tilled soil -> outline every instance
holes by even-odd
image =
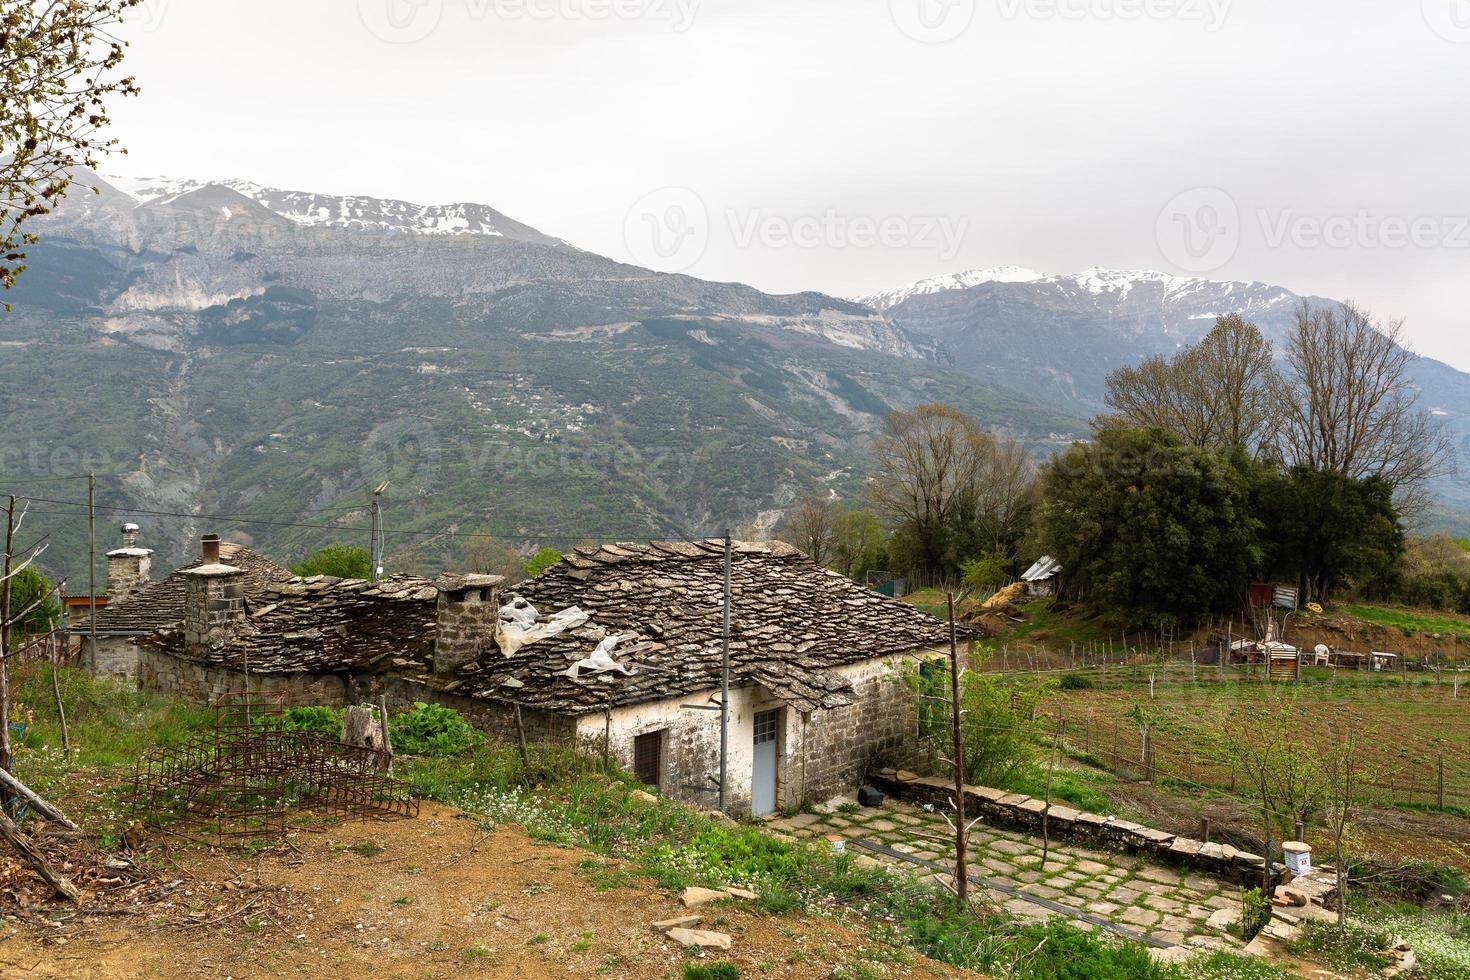
[[[615,861],[607,862],[584,851],[533,841],[515,827],[481,833],[474,818],[449,808],[426,804],[417,819],[390,822],[351,822],[292,836],[288,844],[257,855],[189,847],[162,858],[156,845],[146,863],[156,872],[143,905],[107,907],[93,902],[70,914],[59,901],[28,908],[12,899],[0,944],[0,976],[121,978],[310,976],[437,977],[476,975],[503,977],[599,976],[632,978],[681,976],[687,951],[650,929],[651,922],[690,913],[672,896]],[[959,972],[910,953],[893,963],[894,951],[827,917],[766,914],[746,902],[702,908],[703,927],[732,935],[733,949],[705,956],[735,963],[743,976],[828,977],[840,966],[861,966],[879,976],[952,977]]]

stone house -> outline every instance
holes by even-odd
[[[275,579],[291,576],[290,572],[241,544],[220,541],[216,536],[205,539],[202,557],[156,582],[151,579],[152,551],[138,546],[138,527],[134,524],[122,525],[122,546],[107,553],[107,592],[105,604],[99,604],[96,614],[96,650],[91,649],[91,610],[82,602],[68,609],[77,613],[69,622],[70,633],[80,637],[82,664],[97,673],[136,680],[141,640],[158,630],[174,626],[184,620],[187,577],[184,572],[214,560],[225,560],[244,571],[244,588],[253,594]]]
[[[377,583],[319,577],[282,580],[251,596],[239,587],[244,572],[218,563],[184,570],[188,610],[179,624],[150,637],[139,668],[140,682],[202,699],[242,688],[282,690],[299,703],[340,704],[385,696],[396,705],[431,699],[458,708],[480,727],[504,737],[604,745],[618,762],[666,794],[708,806],[716,801],[719,776],[723,545],[721,541],[613,545],[579,550],[515,591],[539,610],[538,637],[517,648],[506,642],[501,606],[511,598],[496,576],[393,577]],[[947,626],[905,604],[863,589],[783,543],[735,543],[733,553],[727,810],[758,814],[855,789],[870,770],[911,760],[918,726],[913,696],[899,675],[918,658],[933,659],[947,650]],[[613,636],[612,669],[572,670]],[[548,627],[548,617],[574,607],[580,611]]]

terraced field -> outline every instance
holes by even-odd
[[[1251,678],[1179,683],[1159,677],[1151,698],[1146,671],[1142,684],[1058,692],[1046,705],[1049,714],[1064,721],[1069,748],[1087,753],[1125,775],[1150,775],[1217,787],[1233,786],[1234,776],[1218,759],[1216,734],[1222,721],[1269,704],[1287,704],[1296,712],[1300,728],[1325,745],[1349,730],[1360,735],[1365,798],[1374,802],[1470,808],[1470,683],[1464,684],[1457,699],[1449,684],[1267,684]],[[1128,716],[1140,706],[1154,718],[1152,773],[1143,755],[1139,725]]]

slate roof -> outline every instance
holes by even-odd
[[[438,588],[453,588],[464,577],[395,577],[376,583],[319,576],[278,581],[248,600],[246,623],[230,642],[200,658],[207,662],[258,673],[366,671],[419,678],[458,695],[519,703],[527,707],[572,715],[672,698],[719,688],[723,576],[722,541],[610,545],[578,550],[530,582],[501,593],[525,596],[544,616],[575,605],[591,615],[587,625],[525,646],[514,657],[504,657],[490,635],[483,636],[479,657],[450,679],[432,677]],[[851,689],[831,669],[873,658],[948,644],[948,626],[908,605],[877,594],[819,566],[789,544],[735,542],[732,563],[732,687],[760,684],[803,712],[853,703]],[[614,658],[636,672],[631,677],[613,673],[570,679],[564,672],[612,633],[633,635],[614,650]],[[180,654],[183,640],[177,628],[157,634],[151,642]]]
[[[319,575],[275,580],[247,598],[245,620],[227,644],[194,657],[201,662],[259,673],[330,672],[374,669],[384,672],[415,674],[432,669],[437,589],[431,580],[402,576],[388,577],[375,584],[364,580]],[[179,653],[183,644],[181,621],[151,637],[148,643]]]
[[[519,702],[529,707],[576,713],[679,697],[720,687],[723,543],[715,539],[698,542],[657,542],[645,545],[620,544],[576,551],[535,579],[512,591],[525,597],[544,614],[575,605],[592,615],[588,626],[529,645],[511,659],[490,651],[455,684],[458,694]],[[786,703],[803,711],[852,704],[852,691],[831,669],[873,658],[948,643],[948,626],[904,603],[880,595],[816,564],[795,548],[780,542],[734,543],[732,565],[732,686],[760,683]],[[614,650],[614,658],[638,672],[629,678],[613,673],[573,680],[563,675],[569,665],[585,656],[609,632],[636,635]]]
[[[187,578],[182,573],[205,563],[199,558],[133,594],[126,602],[108,605],[98,610],[96,619],[98,632],[147,633],[179,624],[183,620]],[[291,572],[244,545],[221,541],[220,550],[221,561],[244,570],[247,596],[259,593],[274,581],[291,576]],[[84,614],[72,628],[72,633],[87,633],[90,629],[89,618]]]

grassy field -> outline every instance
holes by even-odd
[[[1462,617],[1455,614],[1361,604],[1346,606],[1343,611],[1357,619],[1378,625],[1398,628],[1408,633],[1421,633],[1447,635],[1459,638],[1470,638],[1470,618]]]

